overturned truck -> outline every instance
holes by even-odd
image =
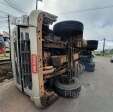
[[[83,25],[81,22],[75,21],[66,21],[60,22],[54,25],[52,30],[48,27],[51,25],[56,21],[57,17],[53,15],[46,12],[40,11],[32,11],[30,15],[26,17],[27,16],[25,16],[21,18],[21,22],[15,22],[16,27],[14,28],[11,40],[11,49],[12,63],[13,73],[15,81],[16,86],[24,93],[30,96],[31,98],[38,107],[44,107],[52,103],[59,95],[65,97],[78,97],[80,93],[81,89],[81,86],[79,81],[77,77],[76,76],[78,70],[79,70],[77,66],[79,65],[79,53],[81,48],[84,44],[83,43]]]

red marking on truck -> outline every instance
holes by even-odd
[[[31,65],[32,71],[32,73],[37,73],[37,55],[36,54],[32,54],[31,57],[31,63],[32,67]]]
[[[4,54],[6,49],[3,47],[1,47],[0,50],[0,54]]]

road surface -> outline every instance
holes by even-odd
[[[111,64],[108,58],[96,58],[96,71],[93,73],[86,73],[88,72],[83,73],[80,77],[80,80],[82,84],[82,88],[81,95],[76,99],[68,99],[60,98],[53,104],[47,108],[43,110],[41,110],[35,107],[31,100],[26,96],[19,92],[14,85],[13,81],[5,82],[1,84],[0,85],[0,112],[113,112],[113,64]]]

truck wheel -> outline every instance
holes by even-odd
[[[92,51],[97,49],[98,47],[98,41],[96,40],[87,40],[87,49]]]
[[[75,83],[69,84],[64,84],[62,83],[58,80],[56,81],[55,86],[55,90],[57,94],[64,97],[73,98],[77,98],[79,95],[81,90],[81,86],[79,80],[77,79],[75,79]]]
[[[54,30],[55,35],[63,37],[65,36],[66,37],[74,36],[79,34],[83,34],[83,30],[84,28],[82,23],[78,21],[62,21],[64,22],[60,22],[54,25],[53,32]]]

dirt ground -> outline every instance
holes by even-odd
[[[15,86],[13,80],[4,82],[0,84],[0,112],[113,112],[113,64],[111,63],[109,58],[102,58],[98,57],[100,58],[96,58],[96,71],[93,73],[86,73],[88,72],[83,73],[80,77],[81,85],[82,83],[82,88],[81,95],[76,99],[68,99],[60,98],[53,104],[47,108],[43,110],[41,110],[35,107],[31,100],[29,98],[18,91]]]

